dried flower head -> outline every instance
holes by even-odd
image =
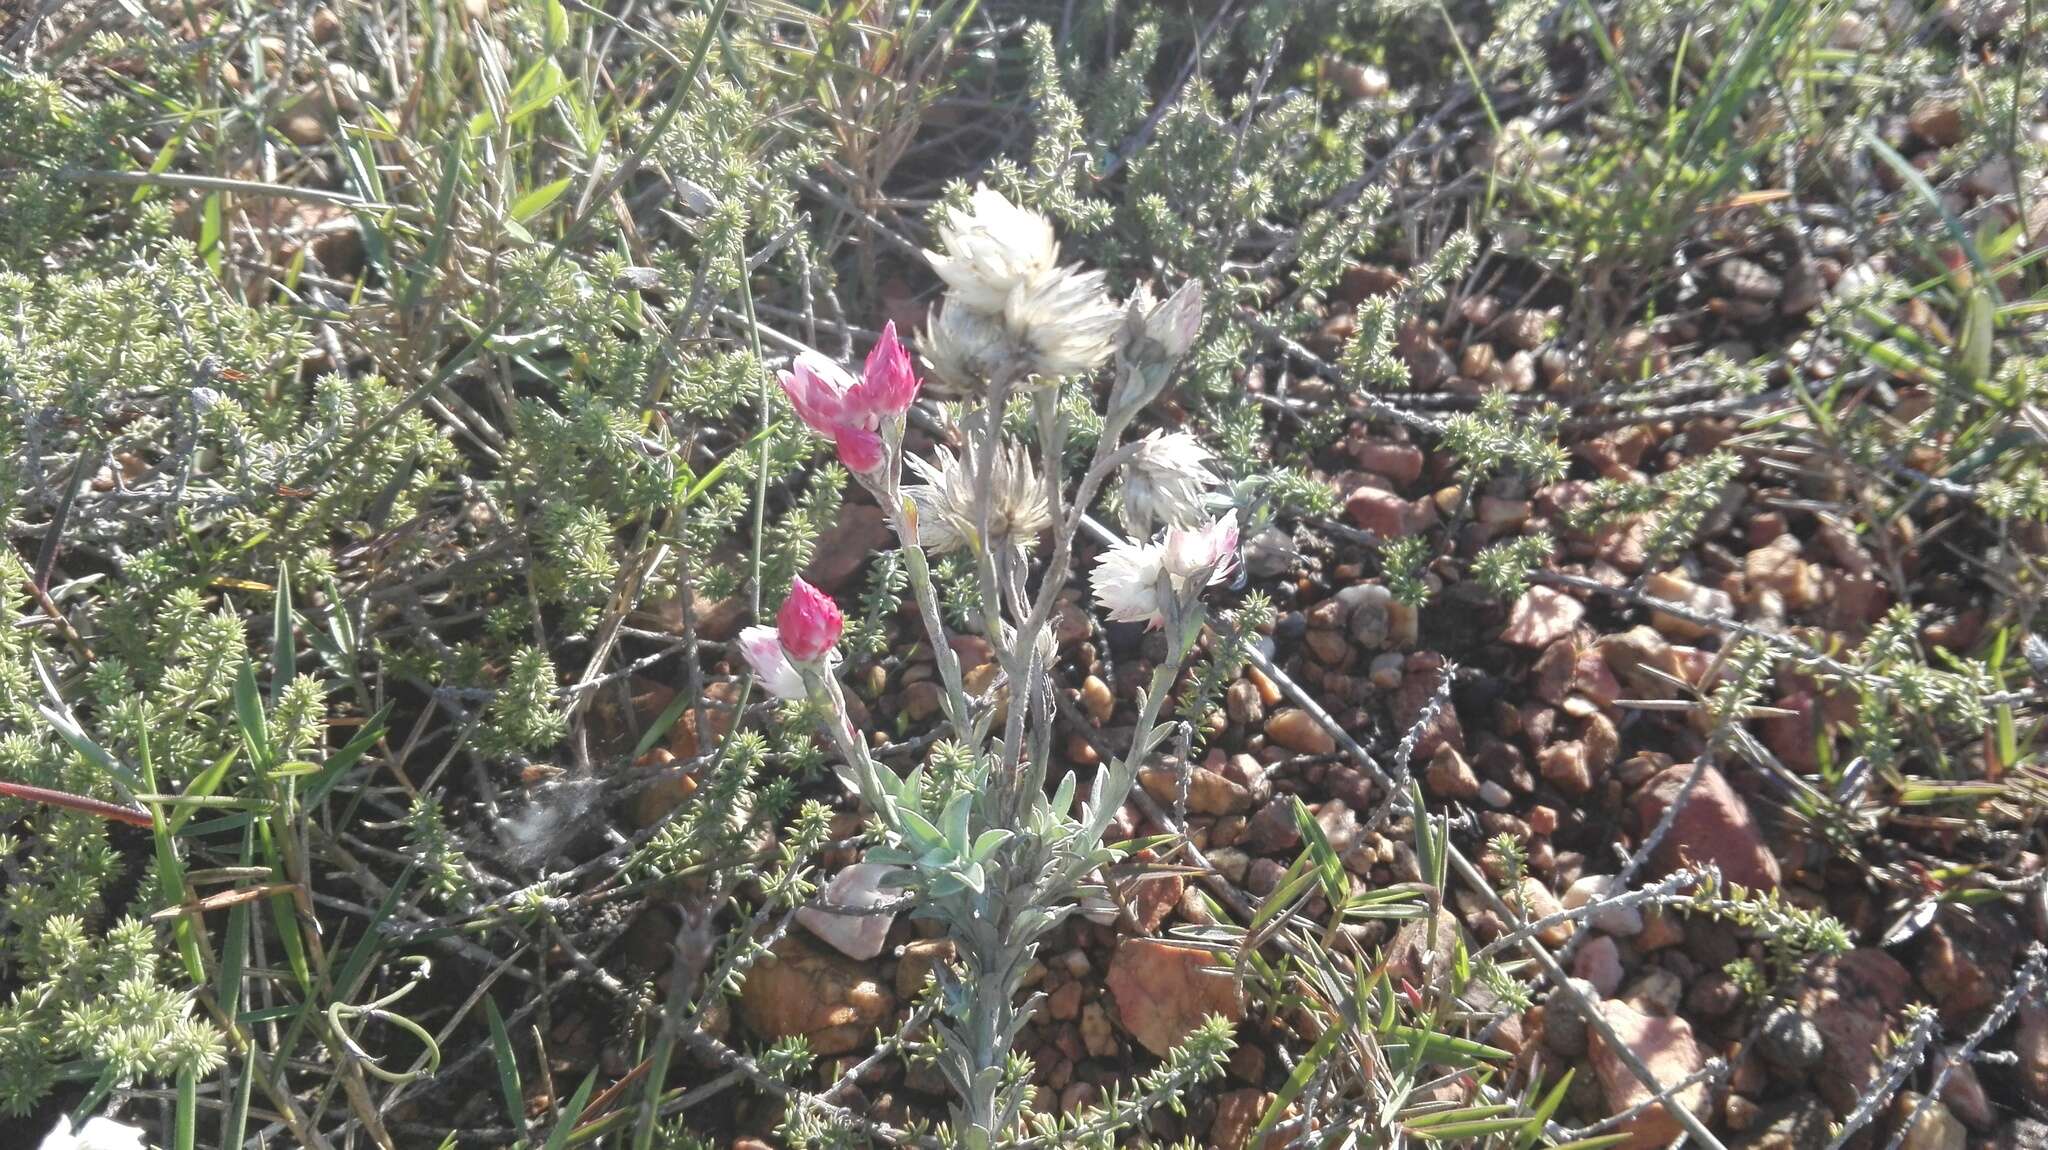
[[[1001,314],[1013,290],[1054,267],[1059,253],[1050,221],[1038,213],[1017,206],[999,192],[982,185],[971,194],[968,211],[950,213],[938,230],[943,251],[925,253],[935,270],[947,283],[954,297],[966,306],[988,314]]]
[[[1114,352],[1124,313],[1106,296],[1103,273],[1070,267],[1045,271],[1012,292],[1004,310],[1005,326],[1024,355],[1023,371],[1047,379],[1090,371],[1104,363]]]
[[[1006,369],[1014,355],[1008,334],[1000,318],[973,309],[954,299],[949,299],[931,313],[923,345],[925,357],[948,392],[956,396],[973,394],[998,372]]]
[[[1221,482],[1208,466],[1215,456],[1190,433],[1154,431],[1136,444],[1136,455],[1124,466],[1119,508],[1126,528],[1134,537],[1149,537],[1155,523],[1183,527],[1201,522],[1206,514],[1207,492]]]
[[[1143,543],[1119,542],[1100,558],[1091,578],[1097,603],[1112,620],[1161,625],[1169,608],[1177,612],[1191,606],[1203,588],[1229,577],[1236,565],[1237,527],[1234,510],[1209,525],[1192,529],[1170,528],[1161,539]]]
[[[976,534],[974,482],[970,466],[944,447],[934,451],[936,465],[911,457],[908,465],[926,482],[905,487],[905,494],[915,501],[918,511],[919,544],[936,554],[968,547]],[[988,546],[994,547],[1007,542],[1027,550],[1052,523],[1042,482],[1026,448],[1014,442],[994,452]]]

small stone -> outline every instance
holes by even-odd
[[[1287,707],[1274,712],[1266,721],[1265,732],[1268,742],[1298,753],[1316,755],[1326,755],[1334,753],[1336,746],[1333,736],[1311,715],[1299,708]]]
[[[1272,1100],[1273,1095],[1254,1087],[1225,1092],[1217,1099],[1216,1114],[1211,1124],[1207,1144],[1208,1150],[1254,1150],[1250,1142]],[[1269,1136],[1263,1144],[1275,1146],[1282,1145],[1288,1140],[1283,1133]]]
[[[1249,680],[1240,679],[1232,682],[1225,692],[1225,704],[1226,712],[1232,724],[1241,728],[1247,728],[1255,726],[1264,721],[1264,711],[1256,688]]]
[[[1635,1053],[1661,1088],[1668,1089],[1698,1072],[1706,1062],[1688,1023],[1677,1017],[1655,1017],[1643,1014],[1625,1002],[1609,1001],[1600,1004],[1601,1013],[1617,1037]],[[1611,1115],[1624,1113],[1649,1100],[1654,1094],[1633,1072],[1598,1031],[1588,1033],[1589,1050]],[[1647,1108],[1619,1128],[1632,1134],[1630,1146],[1655,1147],[1670,1144],[1684,1131],[1681,1122],[1668,1110],[1669,1102],[1661,1102]],[[1677,1093],[1671,1100],[1702,1117],[1707,1113],[1710,1100],[1706,1084],[1696,1082]]]
[[[1633,943],[1639,952],[1646,954],[1683,943],[1685,939],[1684,925],[1678,913],[1663,908],[1653,906],[1641,909],[1642,931],[1633,938]]]
[[[1824,1039],[1825,1053],[1812,1074],[1815,1087],[1825,1101],[1839,1114],[1847,1114],[1879,1079],[1881,1062],[1890,1054],[1897,1015],[1903,1009],[1912,987],[1912,975],[1892,957],[1874,948],[1860,948],[1811,966],[1795,1003],[1801,1015],[1813,1021]]]
[[[907,684],[900,694],[901,713],[912,722],[922,722],[935,716],[941,712],[943,703],[943,689],[934,680],[925,679]]]
[[[1346,628],[1353,642],[1368,650],[1378,650],[1387,647],[1391,632],[1391,617],[1392,595],[1385,586],[1377,584],[1363,584],[1339,594],[1339,600],[1349,599],[1349,611],[1346,621]]]
[[[1693,584],[1677,572],[1661,572],[1650,575],[1644,582],[1644,592],[1648,597],[1669,602],[1697,616],[1732,620],[1735,614],[1732,599],[1725,591]],[[1660,631],[1674,638],[1685,640],[1695,639],[1711,633],[1712,628],[1687,618],[1652,609],[1652,623]]]
[[[1996,1127],[1999,1115],[1972,1063],[1965,1061],[1954,1061],[1947,1081],[1943,1086],[1941,1098],[1950,1111],[1968,1127],[1980,1133],[1988,1133]],[[1947,1057],[1953,1059],[1960,1048],[1951,1046],[1946,1052]]]
[[[1390,973],[1418,985],[1434,981],[1448,970],[1451,955],[1464,932],[1457,917],[1448,907],[1438,906],[1433,917],[1404,920],[1386,946],[1384,962]]]
[[[1235,884],[1243,884],[1252,862],[1251,857],[1243,850],[1232,847],[1209,850],[1207,857],[1212,869],[1227,880]]]
[[[1368,678],[1374,687],[1384,690],[1391,690],[1399,687],[1402,677],[1402,671],[1405,660],[1404,656],[1394,652],[1387,652],[1376,656],[1369,665]]]
[[[1276,526],[1270,525],[1252,536],[1246,543],[1243,550],[1243,559],[1247,573],[1256,579],[1269,579],[1281,577],[1293,568],[1299,557],[1298,551],[1291,535]]]
[[[1752,596],[1767,590],[1777,594],[1786,607],[1796,611],[1807,609],[1819,603],[1820,587],[1812,566],[1803,556],[1800,542],[1791,534],[1782,534],[1763,546],[1751,550],[1744,556],[1744,582]]]
[[[1085,678],[1079,691],[1079,703],[1084,713],[1098,725],[1106,724],[1114,713],[1115,701],[1112,691],[1102,679],[1094,675],[1090,675]]]
[[[1624,974],[1618,949],[1613,939],[1605,935],[1593,935],[1578,951],[1573,960],[1572,974],[1590,983],[1605,997],[1613,995],[1619,988]]]
[[[1625,893],[1627,889],[1617,875],[1586,875],[1573,882],[1566,890],[1560,902],[1567,909],[1574,909]],[[1643,913],[1635,907],[1604,907],[1590,913],[1586,921],[1595,928],[1615,937],[1632,937],[1642,932],[1644,925]]]
[[[1740,987],[1719,971],[1710,971],[1698,979],[1688,991],[1685,1001],[1689,1011],[1703,1019],[1713,1020],[1725,1017],[1741,1005],[1743,997]]]
[[[842,506],[833,522],[818,539],[812,558],[804,573],[805,579],[828,594],[839,590],[859,573],[874,554],[890,549],[894,538],[880,507],[873,504],[848,503]]]
[[[1892,1107],[1897,1122],[1902,1126],[1910,1122],[1899,1150],[1966,1150],[1967,1132],[1963,1124],[1940,1102],[1912,1092],[1901,1092]]]
[[[1433,651],[1422,651],[1410,655],[1404,665],[1403,681],[1394,698],[1393,709],[1396,728],[1404,734],[1414,727],[1433,701],[1444,680],[1446,663],[1445,656]],[[1414,751],[1415,756],[1432,756],[1438,746],[1448,744],[1462,751],[1466,743],[1455,705],[1448,702],[1436,711],[1435,717],[1418,739]]]
[[[1509,620],[1501,635],[1502,641],[1527,648],[1544,648],[1571,634],[1584,615],[1584,606],[1576,599],[1558,590],[1544,586],[1533,586],[1518,599],[1511,610]]]
[[[1568,1059],[1575,1059],[1586,1053],[1588,1027],[1583,1014],[1574,998],[1561,988],[1552,988],[1545,997],[1543,1028],[1544,1043],[1551,1051]],[[1602,997],[1591,983],[1576,977],[1571,980],[1574,990],[1596,1005]]]
[[[1816,1064],[1826,1051],[1824,1041],[1817,1027],[1791,1006],[1779,1006],[1766,1015],[1761,1024],[1757,1041],[1759,1052],[1774,1065],[1795,1072],[1802,1072]]]
[[[2021,1004],[2012,1047],[2019,1060],[2018,1073],[2024,1093],[2038,1105],[2048,1106],[2048,1003],[2037,998]]]
[[[1549,744],[1537,753],[1537,762],[1541,775],[1564,795],[1577,797],[1587,794],[1592,788],[1592,777],[1583,743],[1577,739]]]
[[[1496,809],[1504,809],[1512,803],[1513,798],[1510,792],[1498,783],[1487,779],[1481,784],[1478,796],[1481,802]]]
[[[1951,147],[1962,139],[1964,130],[1963,103],[1959,98],[1948,96],[1929,96],[1917,101],[1908,113],[1907,124],[1914,134],[1936,147]]]
[[[1319,662],[1331,668],[1340,668],[1346,665],[1351,656],[1350,646],[1344,634],[1336,630],[1312,629],[1305,633],[1303,641],[1312,656]]]
[[[1684,994],[1683,984],[1676,975],[1667,970],[1653,968],[1646,971],[1643,976],[1621,993],[1620,998],[1649,1014],[1663,1016],[1675,1014]]]
[[[897,964],[894,983],[898,998],[905,1000],[913,999],[922,989],[928,976],[937,969],[950,965],[955,960],[956,948],[951,939],[919,939],[903,944]]]
[[[1775,301],[1783,294],[1783,281],[1757,262],[1739,257],[1732,257],[1722,261],[1717,268],[1717,277],[1725,290],[1739,297],[1761,301]]]
[[[1699,766],[1701,775],[1652,858],[1659,876],[1687,866],[1718,865],[1725,880],[1762,893],[1777,889],[1780,873],[1777,861],[1768,849],[1746,803],[1714,766]],[[1682,763],[1662,770],[1639,791],[1634,800],[1638,822],[1645,832],[1655,827],[1696,766]]]
[[[1291,799],[1283,796],[1280,801],[1270,802],[1258,809],[1247,821],[1243,842],[1247,849],[1257,854],[1269,854],[1292,850],[1300,844],[1300,832],[1293,814]]]
[[[1459,800],[1468,800],[1478,797],[1482,785],[1476,774],[1460,752],[1448,745],[1439,747],[1431,759],[1424,776],[1425,785],[1431,794],[1441,798]]]
[[[1082,985],[1076,981],[1067,981],[1049,995],[1047,1003],[1048,1012],[1051,1018],[1062,1021],[1072,1021],[1080,1016],[1082,1003],[1083,991]]]
[[[1625,684],[1632,697],[1661,699],[1674,698],[1678,690],[1656,673],[1679,678],[1680,665],[1671,643],[1655,629],[1647,626],[1638,626],[1625,632],[1602,636],[1594,647],[1620,684]]]
[[[1252,861],[1243,878],[1243,887],[1254,896],[1263,897],[1270,894],[1279,887],[1287,868],[1273,858],[1260,858]]]
[[[894,1013],[896,1001],[891,991],[873,978],[869,967],[807,942],[799,935],[788,935],[774,945],[772,956],[755,965],[748,973],[741,990],[738,1015],[753,1034],[770,1041],[793,1036],[805,1036],[813,1053],[823,1057],[846,1053],[863,1045],[882,1021]]]
[[[1525,921],[1531,924],[1559,913],[1563,909],[1555,895],[1535,877],[1526,876],[1521,879],[1519,909]],[[1536,937],[1547,946],[1558,947],[1568,941],[1574,931],[1571,921],[1558,921],[1538,931]]]
[[[1250,811],[1252,803],[1247,789],[1206,767],[1195,767],[1188,773],[1186,794],[1187,810],[1194,814],[1214,816]],[[1171,765],[1142,768],[1138,779],[1147,793],[1160,803],[1170,805],[1180,800],[1180,771]]]
[[[1403,487],[1416,481],[1421,476],[1424,460],[1422,452],[1412,444],[1369,441],[1352,446],[1351,453],[1363,470],[1382,476]]]
[[[1234,1022],[1243,1018],[1245,1005],[1240,992],[1229,972],[1205,949],[1141,938],[1128,938],[1119,943],[1112,956],[1106,981],[1124,1028],[1152,1053],[1164,1057],[1208,1016],[1217,1013]],[[1104,1056],[1090,1043],[1090,1052]],[[1084,1037],[1088,1015],[1083,1015]]]
[[[1109,1016],[1101,1003],[1090,1003],[1082,1011],[1080,1021],[1081,1036],[1085,1048],[1091,1056],[1105,1058],[1114,1057],[1117,1051],[1117,1044]]]

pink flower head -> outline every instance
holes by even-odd
[[[1212,584],[1229,577],[1237,564],[1238,529],[1234,510],[1205,527],[1192,529],[1173,527],[1166,532],[1163,567],[1176,578],[1187,579],[1208,571],[1207,583]]]
[[[900,417],[915,396],[918,386],[906,352],[896,338],[892,322],[869,357],[864,378],[857,381],[841,367],[816,352],[806,351],[797,357],[790,371],[780,373],[780,381],[798,415],[812,431],[834,440],[841,462],[857,474],[871,474],[885,466],[887,455],[879,430],[885,419]]]
[[[829,437],[837,427],[852,422],[852,394],[857,382],[841,367],[817,352],[807,351],[797,356],[790,371],[781,372],[778,379],[799,416],[813,430]]]
[[[790,593],[776,615],[776,630],[782,647],[790,659],[797,662],[812,663],[819,661],[834,647],[843,629],[844,621],[841,611],[829,596],[799,577],[793,581]]]
[[[790,661],[775,628],[764,626],[749,626],[738,634],[739,649],[761,685],[772,697],[782,699],[803,699],[808,693],[801,675]]]
[[[855,403],[862,412],[878,419],[901,415],[907,411],[917,394],[920,384],[914,373],[909,355],[897,336],[893,320],[887,323],[880,339],[871,350],[865,362],[863,379],[854,388]]]

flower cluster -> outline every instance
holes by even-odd
[[[782,387],[802,421],[815,432],[833,440],[842,463],[858,476],[872,476],[884,470],[893,451],[899,450],[904,416],[915,399],[920,385],[891,321],[866,359],[862,376],[856,380],[845,369],[813,350],[797,355],[791,370],[779,374]]]
[[[951,290],[930,321],[926,353],[941,376],[958,390],[973,394],[992,381],[1008,382],[1033,376],[1045,381],[1094,370],[1115,352],[1123,315],[1106,295],[1102,272],[1057,265],[1058,249],[1049,220],[1017,206],[997,191],[981,185],[971,194],[968,211],[951,215],[939,229],[942,250],[926,256]]]
[[[1153,627],[1187,616],[1204,588],[1229,578],[1237,566],[1238,529],[1234,510],[1209,525],[1194,528],[1170,527],[1157,539],[1145,542],[1123,542],[1111,547],[1099,561],[1092,578],[1096,601],[1113,621],[1146,622]]]

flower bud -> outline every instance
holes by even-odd
[[[791,591],[776,615],[776,631],[782,647],[792,661],[803,663],[814,663],[820,660],[834,647],[844,627],[843,615],[833,599],[798,576],[793,582]]]
[[[902,415],[911,405],[919,391],[919,385],[907,351],[898,338],[894,322],[890,321],[865,361],[863,380],[855,387],[854,404],[862,413],[884,418]]]

